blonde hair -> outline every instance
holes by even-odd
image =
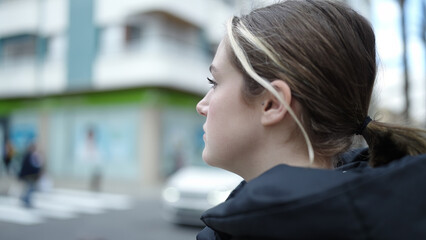
[[[300,121],[294,112],[288,104],[271,84],[270,82],[264,79],[258,75],[249,62],[244,52],[239,44],[235,39],[233,35],[232,23],[232,19],[230,19],[227,24],[227,31],[229,39],[230,44],[234,53],[249,76],[270,92],[272,94],[281,102],[290,114],[300,129],[302,133],[306,143],[308,151],[309,160],[311,164],[314,162],[314,151],[311,142],[307,133]],[[239,31],[241,35],[247,39],[255,46],[263,51],[268,57],[274,61],[274,63],[284,68],[268,48],[267,44],[263,42],[248,31],[246,27],[241,23],[240,24],[236,31]]]

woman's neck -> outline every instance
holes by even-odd
[[[244,168],[239,168],[237,173],[247,181],[249,181],[257,177],[268,170],[278,165],[283,164],[296,167],[316,168],[331,169],[332,167],[332,161],[328,159],[323,159],[316,155],[314,162],[310,164],[307,147],[304,141],[297,141],[293,140],[286,142],[283,146],[282,142],[265,142],[262,147],[248,158],[245,161],[246,164]]]

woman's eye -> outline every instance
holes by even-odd
[[[207,79],[209,83],[213,89],[216,88],[217,84],[217,82],[212,79],[211,79],[207,77]]]

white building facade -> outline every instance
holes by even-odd
[[[18,172],[21,156],[30,142],[36,141],[47,162],[47,174],[58,184],[85,188],[90,180],[94,166],[100,166],[104,188],[112,190],[137,189],[158,184],[178,168],[188,164],[201,164],[202,136],[202,124],[204,119],[195,112],[195,104],[208,89],[207,76],[212,54],[224,33],[224,22],[232,13],[233,7],[226,2],[211,0],[156,1],[124,0],[0,0],[0,137],[2,145],[7,140],[11,140],[17,151],[13,166]],[[93,136],[89,140],[89,131]]]

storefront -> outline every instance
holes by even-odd
[[[36,142],[46,159],[47,173],[55,183],[85,188],[95,172],[101,176],[103,188],[120,188],[120,186],[138,187],[158,185],[172,173],[182,166],[201,162],[201,152],[203,148],[202,131],[203,118],[196,113],[195,106],[200,97],[195,95],[167,89],[155,88],[141,88],[135,89],[73,94],[32,99],[11,99],[0,102],[0,111],[3,121],[2,127],[3,143],[9,138],[16,149],[15,160],[15,170],[19,165],[19,159],[30,142]]]

